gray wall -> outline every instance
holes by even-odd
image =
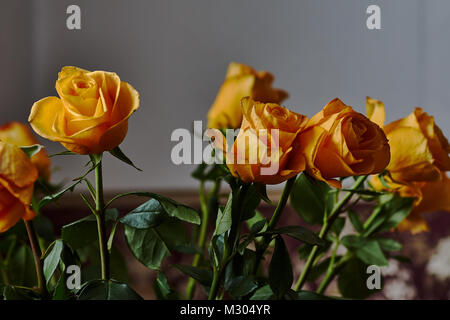
[[[450,1],[398,0],[394,1],[336,0],[281,1],[269,0],[176,0],[147,0],[43,1],[2,0],[0,13],[1,59],[0,89],[2,122],[13,120],[25,121],[33,101],[48,95],[56,95],[54,84],[59,69],[65,65],[74,65],[89,69],[114,71],[137,88],[141,95],[141,109],[130,119],[130,131],[121,148],[144,170],[144,175],[109,158],[105,164],[107,188],[179,188],[196,185],[189,175],[192,166],[174,166],[169,158],[171,149],[170,134],[176,128],[191,128],[193,120],[203,120],[222,81],[228,62],[235,61],[247,63],[259,69],[267,69],[276,75],[275,85],[288,91],[291,97],[284,104],[299,112],[311,116],[332,98],[337,97],[361,111],[365,110],[365,95],[383,99],[388,109],[388,122],[411,112],[412,107],[419,105],[435,116],[446,135],[450,135],[448,127],[450,94],[448,76],[450,70],[449,57]],[[65,168],[54,175],[55,180],[78,175],[81,171],[80,159],[67,157],[55,160],[56,165]],[[79,4],[82,11],[82,31],[70,31],[65,28],[66,8],[70,4]],[[366,9],[369,4],[377,4],[381,6],[382,31],[366,30]],[[51,153],[62,149],[58,144],[45,142]]]

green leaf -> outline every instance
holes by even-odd
[[[320,239],[315,233],[308,229],[301,226],[287,226],[283,227],[270,231],[266,231],[265,234],[283,234],[294,238],[301,241],[309,244],[322,246],[325,244],[324,240]]]
[[[251,226],[250,233],[252,234],[256,234],[261,231],[263,230],[266,225],[266,219],[262,219],[262,220],[257,221]]]
[[[126,284],[118,282],[114,280],[104,281],[106,280],[92,280],[85,285],[81,288],[78,294],[78,300],[143,300],[140,296]]]
[[[89,216],[69,224],[62,227],[61,236],[63,240],[68,242],[71,246],[75,250],[86,246],[98,240],[98,235],[97,226],[95,221],[91,220],[91,216]]]
[[[257,282],[254,276],[239,276],[231,280],[226,289],[231,296],[235,299],[245,296],[249,294],[258,287],[258,286]]]
[[[118,146],[113,149],[114,150],[109,151],[109,153],[118,159],[129,165],[133,167],[139,171],[143,171],[140,168],[136,167],[132,161],[127,157],[119,147],[120,146]]]
[[[227,231],[231,228],[232,222],[232,209],[233,195],[232,191],[229,195],[225,208],[222,211],[219,207],[219,210],[218,215],[216,221],[216,227],[214,233],[214,235],[219,235],[226,232]]]
[[[265,201],[267,204],[272,205],[273,205],[273,203],[269,198],[267,194],[267,186],[264,184],[255,184],[256,191],[257,191],[261,199]]]
[[[331,228],[331,230],[336,234],[334,235],[339,236],[343,229],[345,225],[346,219],[341,217],[338,217],[334,222]]]
[[[338,278],[338,286],[339,290],[343,297],[353,299],[365,299],[372,295],[380,290],[371,290],[367,288],[367,278],[370,276],[367,273],[367,267],[369,266],[356,257],[347,262],[339,273]]]
[[[265,220],[266,220],[264,216],[257,210],[255,210],[255,216],[245,221],[246,224],[249,229],[251,229],[254,224],[260,221]],[[265,228],[263,228],[263,229],[259,231],[265,231]]]
[[[323,224],[323,217],[326,210],[327,196],[332,189],[324,182],[316,180],[302,173],[296,180],[293,186],[290,196],[290,203],[303,220],[310,224]]]
[[[43,150],[43,146],[38,144],[34,144],[36,145],[26,146],[21,146],[20,148],[30,159],[35,155],[41,151],[42,148]]]
[[[25,243],[15,249],[12,255],[8,265],[9,274],[11,283],[18,286],[31,287],[35,286],[37,282],[36,273],[34,263],[33,255],[31,250],[29,246]]]
[[[175,267],[182,272],[187,275],[191,277],[203,285],[207,287],[211,286],[213,275],[212,271],[208,269],[199,267],[194,267],[189,265],[175,264],[174,267]]]
[[[3,296],[4,300],[39,300],[40,296],[33,290],[29,288],[17,286],[5,286],[3,289]]]
[[[376,240],[383,251],[400,251],[402,248],[402,244],[397,241],[393,239],[387,238],[377,238]]]
[[[243,202],[242,200],[241,210],[243,210],[241,221],[243,221],[247,220],[251,218],[255,215],[255,211],[258,207],[261,201],[261,196],[257,189],[257,187],[253,184],[252,184],[245,195]]]
[[[347,211],[349,219],[356,231],[361,233],[364,229],[363,224],[357,213],[353,210],[349,208]]]
[[[389,264],[378,243],[376,240],[371,240],[367,242],[367,243],[364,247],[357,249],[356,253],[359,258],[363,261],[368,264],[382,266],[386,266]]]
[[[46,281],[49,283],[60,262],[61,255],[64,246],[62,240],[57,240],[51,244],[47,250],[49,252],[45,254],[43,269],[43,270]]]
[[[376,217],[368,227],[364,233],[365,235],[369,235],[375,232],[378,233],[388,231],[396,227],[408,216],[411,211],[414,200],[413,198],[403,198],[392,194],[389,194],[379,197],[379,205],[373,210],[375,215],[375,211],[379,211],[376,216]]]
[[[99,279],[101,276],[101,266],[100,259],[98,241],[88,246],[77,250],[83,257],[83,262],[89,262],[89,265],[82,268],[81,273],[82,283],[89,281],[93,279]],[[128,271],[124,259],[121,254],[120,251],[113,247],[110,256],[110,260],[111,278],[124,283],[128,282]]]
[[[385,216],[387,217],[385,221],[377,232],[381,232],[388,231],[396,227],[408,216],[411,211],[414,200],[413,198],[404,198],[396,196],[392,200],[385,203],[379,216]]]
[[[171,219],[156,227],[145,229],[138,229],[131,227],[128,225],[124,225],[126,241],[133,255],[142,263],[149,268],[158,270],[164,258],[170,255],[170,251],[174,250],[180,245],[188,242],[186,233],[183,224],[179,221]]]
[[[302,290],[298,292],[298,300],[334,300],[333,298],[329,297],[309,291]]]
[[[341,239],[342,244],[350,250],[355,252],[358,257],[364,262],[370,265],[387,266],[388,262],[381,249],[376,239],[372,239],[364,238],[352,235],[348,235]]]
[[[150,200],[141,205],[119,220],[120,222],[134,228],[139,229],[145,229],[155,227],[159,225],[163,222],[168,219],[168,216],[161,205],[158,200],[154,199],[150,199]]]
[[[191,174],[192,177],[201,181],[215,181],[219,179],[221,179],[225,176],[229,174],[228,170],[225,168],[227,167],[222,164],[218,164],[208,165],[206,163],[202,163],[197,166],[197,167]]]
[[[313,245],[305,243],[306,244],[301,245],[298,250],[300,260],[304,260],[307,259],[313,247]],[[332,243],[331,241],[325,240],[323,245],[318,247],[317,254],[318,255],[328,251]]]
[[[67,276],[64,272],[59,278],[55,288],[52,295],[52,300],[67,300],[71,299],[73,294],[72,293],[67,287],[66,280],[67,282]]]
[[[90,244],[94,242],[98,241],[98,235],[97,224],[96,219],[94,215],[90,215],[62,227],[61,236],[63,240],[70,244],[71,247],[75,250]],[[119,212],[115,209],[107,209],[105,212],[105,217],[106,221],[114,221],[118,218]]]
[[[209,254],[211,262],[212,262],[215,267],[219,267],[220,264],[222,260],[224,248],[224,234],[220,234],[222,235],[215,235],[211,238],[210,245],[208,249]]]
[[[174,293],[170,286],[167,278],[163,272],[159,270],[158,271],[157,276],[153,284],[154,291],[159,300],[164,300],[171,299]]]
[[[315,281],[326,272],[329,266],[331,259],[330,257],[327,258],[314,265],[310,270],[311,270],[307,277],[307,281],[313,282],[314,281]]]
[[[185,205],[179,203],[173,200],[158,194],[151,193],[147,193],[149,196],[158,200],[161,205],[168,214],[169,216],[174,217],[187,222],[199,225],[201,221],[200,217],[197,211]]]
[[[273,292],[269,285],[265,285],[257,290],[255,292],[251,298],[249,299],[252,300],[268,300],[272,298],[274,293]]]
[[[52,242],[55,238],[54,226],[51,220],[45,216],[41,214],[39,214],[33,219],[33,223],[36,230],[36,232],[39,236],[49,242]]]
[[[276,295],[278,297],[282,297],[285,293],[291,287],[293,280],[293,273],[290,259],[289,254],[283,240],[281,236],[277,236],[275,243],[275,247],[273,255],[269,267],[269,283],[272,290]]]
[[[80,155],[76,153],[71,151],[66,150],[66,151],[56,153],[52,154],[49,155],[50,158],[57,156],[64,155]]]
[[[73,183],[64,189],[51,195],[46,196],[41,199],[37,205],[38,209],[40,209],[46,205],[57,200],[68,191],[73,192],[76,186],[82,182],[82,180],[77,180],[77,181]]]
[[[208,166],[206,163],[202,163],[198,165],[191,174],[192,177],[201,181],[207,180],[205,178],[205,171]]]
[[[369,239],[360,236],[354,235],[346,235],[348,236],[344,236],[341,240],[341,244],[342,244],[350,250],[353,250],[361,248],[365,246],[368,240]]]

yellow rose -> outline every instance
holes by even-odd
[[[415,181],[433,181],[440,179],[441,171],[446,171],[450,170],[450,147],[449,143],[438,126],[434,123],[434,118],[430,116],[420,108],[416,108],[413,112],[406,117],[393,122],[383,127],[391,148],[391,159],[387,169],[395,181],[405,184]],[[368,98],[367,106],[378,114],[378,123],[383,126],[385,109],[381,101]]]
[[[117,74],[103,71],[96,71],[92,72],[75,67],[64,67],[59,74],[56,84],[56,89],[60,98],[54,97],[47,97],[34,103],[29,117],[29,121],[34,130],[40,135],[50,140],[59,142],[69,150],[81,154],[97,154],[114,149],[124,140],[128,129],[128,119],[139,106],[139,94],[131,85],[121,80]]]
[[[246,96],[242,101],[243,121],[238,135],[231,149],[226,148],[226,141],[216,140],[215,145],[221,149],[227,150],[226,155],[227,165],[233,175],[246,183],[254,182],[266,184],[278,184],[296,175],[305,169],[305,161],[302,154],[297,150],[300,146],[296,144],[295,139],[307,120],[305,116],[298,114],[276,104],[257,102]]]
[[[375,190],[386,190],[397,194],[402,197],[410,197],[415,198],[413,210],[399,226],[398,230],[409,230],[414,233],[428,230],[428,226],[420,213],[441,210],[449,211],[450,183],[445,172],[450,170],[450,144],[434,121],[434,118],[426,113],[420,108],[416,108],[413,112],[406,117],[390,123],[383,128],[389,141],[391,149],[391,160],[387,168],[390,174],[384,177],[388,186],[383,185],[377,176],[372,176],[370,181]],[[381,101],[367,98],[367,108],[373,119],[383,126],[385,119],[385,107]]]
[[[30,205],[33,193],[33,186],[38,177],[38,171],[26,154],[17,146],[0,141],[0,232],[4,232],[13,226],[22,218],[29,221],[35,217],[35,213],[30,209]]]
[[[328,103],[321,111],[309,120],[304,130],[299,134],[298,139],[305,153],[308,174],[319,180],[325,181],[335,187],[340,188],[342,183],[332,178],[365,175],[382,172],[388,163],[390,155],[388,142],[381,128],[362,114],[355,111],[337,98]]]
[[[274,79],[273,75],[266,71],[257,71],[246,65],[232,62],[229,66],[226,75],[225,80],[221,87],[211,108],[208,113],[208,127],[220,129],[225,128],[239,128],[242,121],[242,114],[240,102],[242,98],[248,96],[257,101],[266,102],[279,103],[283,101],[288,95],[285,91],[273,88],[272,83]]]
[[[430,213],[440,211],[450,212],[450,180],[445,173],[442,173],[442,178],[436,181],[424,182],[416,182],[414,186],[420,190],[421,198],[419,202],[415,204],[415,205],[408,217],[402,221],[398,227],[399,231],[409,231],[414,234],[429,230],[428,224],[421,214],[426,213]]]
[[[0,140],[10,144],[14,144],[18,146],[29,146],[39,144],[39,142],[33,134],[30,128],[26,125],[22,123],[16,122],[10,122],[0,127]],[[51,163],[46,151],[43,149],[33,156],[31,160],[33,164],[37,167],[40,176],[46,180],[49,180],[50,176],[50,165]]]

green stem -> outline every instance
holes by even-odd
[[[0,255],[0,271],[3,283],[6,285],[10,285],[9,277],[7,271],[7,264],[5,260],[3,258],[1,254]]]
[[[26,228],[34,260],[37,278],[38,284],[38,288],[41,294],[45,299],[49,295],[47,290],[45,277],[43,271],[43,264],[41,258],[42,254],[41,250],[33,223],[31,220],[27,221],[23,220]]]
[[[321,230],[320,231],[318,237],[321,239],[325,239],[330,229],[334,222],[341,212],[343,208],[348,202],[351,198],[353,194],[352,192],[348,192],[333,208],[332,210],[325,220]],[[301,290],[313,265],[319,249],[318,245],[314,245],[308,257],[307,261],[303,270],[294,287],[294,290],[297,291]],[[367,178],[367,176],[360,176],[355,182],[351,188],[351,190],[355,190],[359,188],[364,182]]]
[[[211,199],[211,197],[216,197],[220,187],[220,180],[216,180],[209,194],[209,197],[205,197],[204,184],[203,180],[200,184],[199,196],[202,216],[202,220],[201,224],[197,243],[202,253],[199,253],[194,256],[192,264],[193,267],[198,267],[201,260],[202,255],[205,249],[210,213],[208,209],[208,199]],[[190,277],[186,289],[186,297],[188,300],[192,299],[195,293],[196,284],[196,280]]]
[[[349,252],[348,252],[343,256],[345,257],[341,258],[337,264],[333,266],[331,271],[328,275],[328,272],[320,284],[316,292],[320,294],[324,294],[323,293],[334,278],[339,272],[342,268],[353,256],[353,254]],[[367,230],[373,221],[378,215],[381,210],[374,210],[374,211],[364,224],[364,229],[362,233],[363,235],[368,236]]]
[[[221,274],[221,271],[219,270],[215,270],[213,276],[213,278],[210,291],[208,296],[208,300],[214,300],[216,297],[218,292]]]
[[[101,272],[102,280],[110,280],[109,255],[107,244],[106,226],[105,217],[105,209],[103,189],[102,164],[100,159],[98,164],[95,168],[96,188],[95,192],[95,196],[96,208],[95,207],[99,242],[100,255],[101,265]],[[100,154],[99,157],[101,158]]]
[[[269,222],[267,227],[267,231],[272,231],[276,226],[286,205],[288,199],[291,191],[297,177],[295,176],[287,180],[279,201],[275,210]],[[253,274],[256,274],[259,268],[260,263],[268,246],[269,246],[271,239],[271,235],[263,237],[261,242],[258,246],[256,252],[256,258],[253,270]]]
[[[373,211],[372,213],[364,223],[363,226],[364,231],[363,229],[362,235],[367,237],[368,236],[375,230],[370,230],[369,228],[372,223],[377,217],[378,215],[381,211],[382,207],[376,207]]]
[[[230,231],[229,229],[228,239],[226,236],[224,243],[224,251],[222,261],[222,265],[218,269],[214,267],[213,281],[210,290],[208,298],[210,300],[216,299],[222,277],[227,265],[231,261],[235,251],[236,246],[238,242],[241,224],[242,213],[243,211],[242,204],[244,199],[247,194],[248,189],[250,185],[243,185],[236,195],[235,197],[233,193],[232,214],[232,221],[233,221]]]
[[[353,256],[351,253],[347,252],[347,254],[342,257],[336,264],[332,263],[331,267],[320,284],[316,292],[319,294],[323,294],[336,275],[337,275],[342,268]]]

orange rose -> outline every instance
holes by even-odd
[[[321,111],[309,120],[304,130],[299,134],[298,139],[304,150],[307,166],[307,172],[316,179],[328,182],[332,186],[340,188],[342,183],[332,178],[365,175],[382,172],[388,163],[390,155],[388,142],[385,135],[379,126],[360,113],[354,111],[350,106],[346,106],[342,101],[336,98],[328,103]]]
[[[114,149],[124,140],[128,129],[128,119],[139,106],[139,94],[132,86],[121,80],[117,74],[103,71],[96,71],[92,72],[75,67],[64,67],[59,74],[56,84],[56,89],[60,98],[54,97],[47,97],[34,103],[29,117],[29,121],[34,130],[40,135],[50,140],[59,142],[69,150],[81,154],[97,154]]]
[[[300,146],[296,143],[295,139],[307,121],[306,117],[273,103],[265,103],[257,102],[246,96],[242,101],[243,121],[238,135],[231,149],[226,154],[227,165],[233,175],[246,183],[254,182],[266,184],[278,184],[296,175],[305,169],[305,161],[303,155],[298,150]],[[221,149],[227,149],[225,140],[217,139],[214,144]]]
[[[26,154],[17,146],[0,141],[0,232],[4,232],[16,224],[22,218],[29,221],[35,217],[35,213],[30,209],[30,205],[33,193],[33,186],[38,177],[38,171]]]
[[[29,146],[39,144],[39,142],[33,134],[30,128],[26,125],[22,123],[16,122],[10,122],[0,127],[0,140],[10,144],[14,144],[18,146]],[[45,180],[49,180],[50,176],[50,160],[48,156],[46,151],[43,149],[33,156],[31,160],[33,164],[37,167],[40,176],[44,178]]]
[[[246,65],[232,62],[229,66],[226,75],[225,80],[221,87],[211,108],[208,113],[208,127],[220,129],[225,128],[239,128],[242,121],[242,114],[240,102],[243,97],[249,96],[257,101],[266,102],[280,103],[288,96],[286,92],[282,90],[273,88],[272,83],[274,79],[273,75],[266,71],[257,71]]]
[[[428,224],[421,214],[426,213],[430,213],[440,211],[450,212],[450,180],[444,172],[441,177],[443,178],[436,181],[426,182],[419,182],[415,183],[415,188],[420,190],[421,200],[416,204],[407,218],[402,221],[398,227],[399,231],[409,231],[414,234],[429,230]]]
[[[387,168],[394,180],[403,184],[416,181],[434,181],[440,179],[441,171],[446,171],[450,170],[450,147],[449,143],[438,126],[434,123],[434,118],[430,116],[420,108],[416,108],[413,112],[406,117],[393,122],[383,127],[391,147],[391,160]],[[379,114],[378,120],[382,127],[384,120],[384,106],[381,101],[368,98],[368,105],[372,105],[372,109]]]
[[[399,230],[409,230],[414,233],[429,230],[426,221],[422,218],[421,213],[436,210],[447,210],[449,205],[445,203],[450,196],[449,182],[445,172],[450,170],[450,144],[434,121],[434,118],[426,113],[420,108],[416,108],[413,112],[406,117],[390,123],[383,128],[389,141],[391,149],[391,160],[387,167],[389,174],[385,178],[388,187],[382,184],[377,176],[372,176],[370,181],[375,190],[386,190],[397,194],[403,197],[415,197],[414,207],[411,213],[399,226]],[[367,98],[367,108],[373,119],[383,126],[385,118],[385,111],[384,104],[378,100]]]

